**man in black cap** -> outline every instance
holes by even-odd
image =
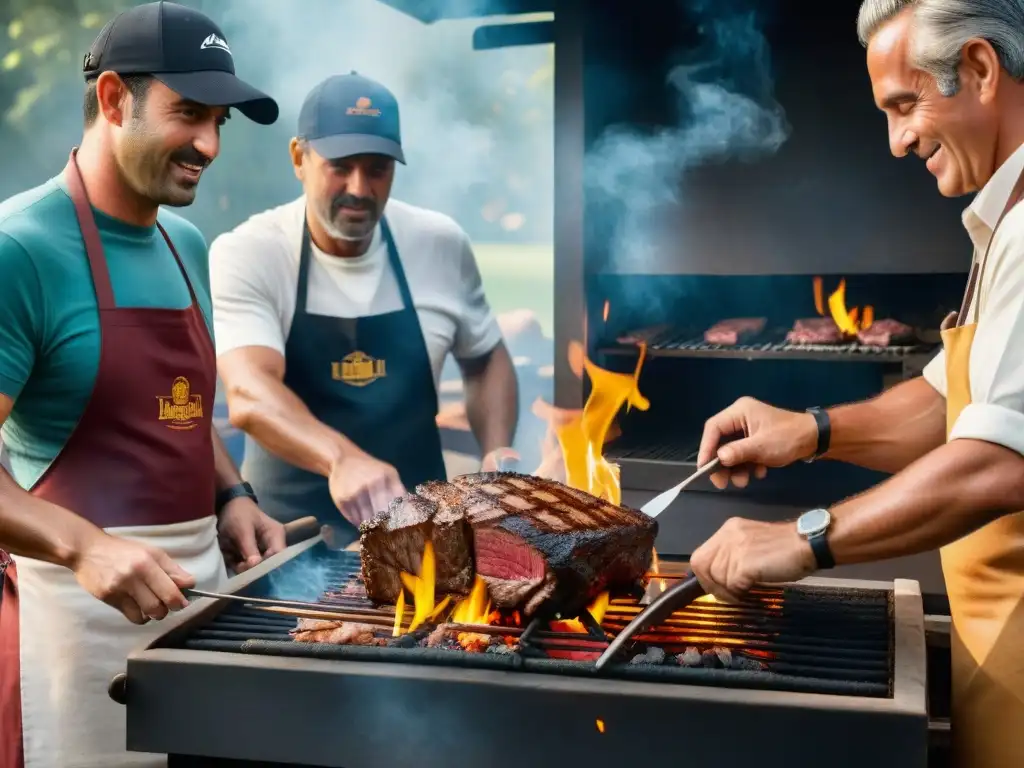
[[[85,135],[60,176],[0,204],[0,415],[11,470],[0,474],[0,768],[146,765],[155,758],[125,752],[125,710],[108,698],[105,690],[131,651],[157,631],[151,621],[186,606],[184,587],[216,588],[225,574],[225,555],[236,569],[248,568],[284,547],[283,527],[261,511],[216,434],[211,419],[216,381],[206,245],[200,232],[184,219],[159,207],[190,205],[203,170],[219,153],[220,129],[232,108],[265,125],[277,119],[274,101],[237,78],[225,34],[203,14],[173,3],[152,3],[124,12],[104,27],[85,60]]]
[[[397,100],[383,85],[354,73],[329,78],[310,91],[300,112],[298,136],[291,142],[291,158],[305,193],[295,201],[256,215],[211,245],[211,281],[214,297],[219,372],[227,390],[231,421],[247,433],[243,474],[254,486],[267,513],[281,521],[312,514],[334,527],[340,544],[354,540],[358,524],[418,483],[447,478],[437,425],[437,386],[446,357],[452,353],[463,371],[467,417],[482,451],[484,469],[494,469],[511,444],[517,417],[517,385],[514,367],[484,293],[469,237],[450,217],[390,198],[396,162],[404,163]]]

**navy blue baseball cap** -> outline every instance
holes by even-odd
[[[233,107],[255,122],[266,125],[275,123],[279,112],[278,105],[272,98],[237,77],[231,52],[222,30],[208,17],[194,9],[162,0],[134,7],[115,16],[100,32],[83,61],[83,70],[86,81],[108,71],[123,75],[149,75],[162,82],[182,97],[203,105]]]
[[[298,137],[307,141],[315,151],[326,159],[333,160],[360,154],[383,154],[405,164],[405,159],[401,144],[399,110],[397,100],[389,90],[377,82],[353,72],[347,75],[332,76],[319,84],[307,95],[300,112],[298,124]]]

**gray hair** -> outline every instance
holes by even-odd
[[[1024,0],[863,0],[857,22],[858,37],[865,47],[879,29],[905,10],[912,9],[915,16],[913,54],[915,66],[935,77],[940,93],[946,97],[955,95],[959,89],[959,66],[963,47],[970,39],[983,39],[989,42],[997,53],[1002,68],[1017,81],[1024,80]]]

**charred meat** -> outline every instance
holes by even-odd
[[[431,540],[436,556],[436,589],[442,593],[464,595],[469,593],[473,580],[471,534],[466,517],[460,510],[444,503],[446,483],[431,483],[422,496],[410,493],[392,501],[387,511],[364,524],[361,529],[361,552],[364,580],[372,599],[393,604],[402,588],[399,572],[418,574],[426,540]]]
[[[874,322],[867,328],[858,332],[858,339],[861,344],[868,346],[886,347],[894,345],[913,343],[915,334],[912,327],[893,319],[883,319]]]
[[[359,623],[330,620],[308,619],[303,618],[298,620],[296,627],[290,633],[294,641],[298,642],[317,643],[337,645],[383,645],[387,642],[374,636],[375,629],[373,626]]]
[[[761,333],[766,325],[766,318],[733,318],[718,322],[704,332],[704,339],[706,343],[719,345],[734,346],[745,342]]]
[[[449,483],[433,482],[418,486],[415,494],[433,506],[435,517],[452,532],[446,546],[437,546],[438,536],[421,523],[420,543],[430,534],[435,544],[438,575],[460,573],[467,557],[473,563],[463,591],[461,578],[455,582],[459,589],[438,585],[438,592],[468,592],[472,571],[485,581],[495,608],[520,609],[529,616],[544,607],[569,612],[582,608],[603,591],[619,587],[631,587],[643,577],[651,563],[657,523],[639,511],[611,504],[591,495],[550,480],[505,471],[462,476]],[[395,552],[413,544],[387,546],[385,539],[406,537],[406,526],[387,520],[402,510],[396,505],[362,526],[364,560],[363,575],[369,597],[377,602],[394,602],[399,570],[418,573],[418,551],[411,569],[401,565],[412,557],[371,557],[367,564],[366,553],[371,550]],[[460,549],[454,544],[460,534],[465,537]]]
[[[843,341],[842,333],[832,318],[811,318],[797,320],[792,329],[787,333],[786,342],[792,344],[837,344]]]

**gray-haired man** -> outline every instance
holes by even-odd
[[[1024,416],[1024,206],[1016,206],[1024,191],[1024,0],[864,0],[858,22],[876,104],[887,115],[890,149],[897,158],[913,153],[925,160],[944,197],[978,193],[962,218],[976,249],[962,310],[943,324],[944,349],[919,377],[866,402],[806,413],[788,412],[745,398],[708,421],[698,461],[703,464],[717,454],[726,468],[713,478],[717,485],[748,483],[750,474],[821,455],[896,474],[890,481],[828,510],[811,510],[795,524],[731,520],[692,556],[692,567],[710,593],[734,600],[756,583],[794,580],[831,565],[878,560],[940,548],[953,619],[953,743],[956,768],[1005,768],[1024,765],[1024,514]],[[721,447],[723,436],[742,432],[746,438]]]

